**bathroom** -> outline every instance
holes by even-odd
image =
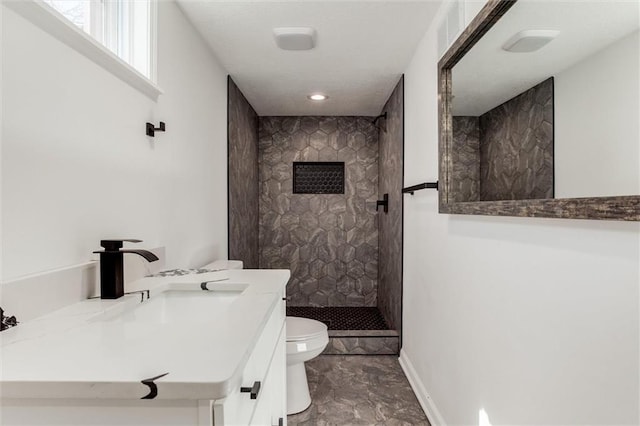
[[[61,39],[59,26],[5,1],[2,5],[2,264],[1,307],[24,326],[26,322],[89,296],[88,287],[96,284],[96,256],[102,238],[139,238],[145,242],[134,245],[161,254],[162,265],[126,259],[125,270],[129,280],[164,269],[199,268],[216,259],[242,258],[246,268],[291,269],[286,298],[287,308],[376,308],[387,330],[330,330],[329,353],[308,363],[311,392],[342,374],[375,394],[387,375],[410,392],[389,401],[412,398],[431,424],[638,424],[640,391],[640,228],[636,220],[619,220],[624,214],[637,217],[638,205],[609,199],[640,194],[637,116],[612,95],[638,93],[638,81],[625,88],[619,73],[609,79],[611,88],[571,118],[595,124],[602,113],[603,125],[586,127],[577,142],[592,136],[621,155],[587,155],[583,145],[562,148],[558,142],[572,132],[558,122],[562,112],[575,107],[563,102],[561,87],[579,79],[556,77],[555,184],[555,200],[504,207],[517,201],[479,201],[481,168],[467,167],[454,148],[450,159],[439,156],[441,112],[445,108],[440,59],[484,14],[483,7],[498,3],[472,0],[409,2],[214,2],[216,14],[194,9],[208,2],[157,1],[157,60],[149,82],[91,54],[89,45]],[[317,53],[328,40],[347,49],[327,58],[320,73],[339,80],[350,66],[356,76],[349,84],[297,87],[296,73],[313,73],[314,51],[278,51],[272,35],[273,26],[317,26]],[[344,194],[293,194],[293,161],[345,162]],[[255,150],[233,165],[232,90],[245,107],[239,114]],[[571,182],[558,166],[564,162],[581,160],[588,173]],[[263,68],[250,48],[274,54],[281,74]],[[332,390],[342,408],[362,402],[356,392]],[[399,163],[384,158],[387,140],[399,141]],[[403,188],[440,181],[440,188],[401,193]],[[484,112],[456,114],[456,72],[453,68],[453,116],[479,116]],[[353,359],[361,369],[375,372],[356,380],[349,369]],[[318,91],[329,95],[325,103],[314,103],[306,97]],[[504,23],[522,0],[511,9],[494,14]],[[394,375],[374,363],[394,361]],[[388,187],[382,170],[391,163],[398,168],[390,172]],[[233,182],[246,184],[234,201]],[[145,135],[145,122],[157,128],[154,137]],[[442,175],[448,161],[453,161],[448,181]],[[288,97],[274,95],[283,86],[291,91]],[[378,203],[389,193],[388,212]],[[291,140],[291,150],[283,150],[282,139]],[[563,40],[561,34],[540,52]],[[226,38],[218,30],[240,35]],[[575,197],[589,197],[588,206]],[[272,89],[273,96],[257,96]]]

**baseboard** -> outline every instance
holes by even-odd
[[[413,390],[429,421],[432,426],[447,426],[443,418],[432,399],[426,390],[423,383],[418,376],[411,362],[407,356],[405,351],[401,350],[399,362]]]

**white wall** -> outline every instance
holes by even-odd
[[[405,195],[403,348],[401,358],[433,423],[480,425],[480,411],[485,411],[491,424],[639,424],[639,345],[640,225],[636,223],[443,215],[437,213],[437,193],[419,190],[414,196]],[[409,185],[433,179],[437,174],[437,23],[426,34],[405,74],[405,182]]]
[[[555,188],[557,198],[611,195],[631,195],[640,193],[640,165],[637,160],[640,147],[640,33],[636,31],[557,75],[554,80],[555,114]]]
[[[140,247],[167,247],[167,267],[192,267],[226,255],[226,74],[174,2],[159,2],[158,84],[164,91],[157,103],[3,6],[2,81],[3,85],[2,170],[2,281],[36,272],[85,262],[92,257],[102,238],[132,237],[144,240]],[[146,121],[166,121],[167,131],[151,139],[144,135]]]
[[[0,77],[0,179],[2,174],[2,145],[3,133],[1,130],[3,127],[3,103],[1,100],[4,99],[3,84],[3,79]],[[0,241],[2,237],[2,190],[1,179],[0,182]],[[0,280],[3,273],[2,261],[3,255],[2,244],[0,243]],[[3,32],[1,24],[0,26],[0,46],[4,46],[3,41]],[[4,22],[3,21],[3,16],[4,8],[0,3],[0,23]],[[0,51],[0,74],[2,69],[4,69],[3,60],[3,56]]]

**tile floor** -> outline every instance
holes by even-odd
[[[322,307],[300,306],[286,306],[287,316],[293,316],[313,319],[322,322],[327,325],[329,330],[390,330],[381,313],[377,307]]]
[[[288,417],[288,424],[292,426],[365,425],[380,425],[389,426],[398,425],[430,425],[403,372],[396,356],[386,356],[322,355],[306,363],[307,373],[312,401],[312,405],[305,411]]]

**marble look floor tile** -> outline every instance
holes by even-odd
[[[311,406],[303,412],[288,417],[288,424],[292,426],[367,425],[419,425],[430,426],[428,421],[403,372],[396,356],[355,356],[327,355],[318,357],[306,363],[306,367],[312,402]]]

